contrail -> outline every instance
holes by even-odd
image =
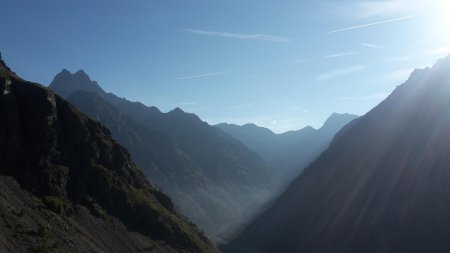
[[[290,65],[302,63],[319,60],[324,59],[329,59],[331,58],[357,54],[357,52],[349,52],[347,53],[335,54],[317,58],[301,59],[293,61],[282,62],[266,65],[259,66],[248,68],[242,69],[238,69],[226,71],[217,72],[188,76],[181,77],[175,78],[178,80],[182,80],[207,77],[213,76],[224,75],[234,73],[253,71],[269,68],[287,65]]]
[[[181,80],[197,78],[212,76],[219,75],[227,74],[233,72],[231,71],[226,71],[222,72],[217,72],[204,74],[191,76],[181,77],[177,78],[177,80]]]
[[[340,53],[328,55],[323,57],[323,59],[337,58],[340,57],[349,56],[354,55],[359,53],[357,52],[346,52],[344,53]]]
[[[192,29],[183,29],[180,31],[201,35],[206,35],[213,36],[230,38],[246,40],[260,40],[267,41],[285,43],[290,42],[293,40],[291,39],[286,37],[276,36],[268,34],[245,34],[233,33],[225,32],[211,31]]]
[[[400,21],[415,18],[420,16],[417,15],[415,16],[408,16],[394,19],[377,22],[373,23],[356,26],[340,29],[327,32],[323,33],[323,35],[326,35],[341,32],[352,30],[359,29],[372,26],[388,23]]]

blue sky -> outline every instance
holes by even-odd
[[[211,124],[225,122],[241,124],[254,123],[281,132],[310,125],[319,127],[332,112],[363,114],[382,100],[398,85],[405,81],[413,69],[432,65],[437,59],[450,53],[450,10],[448,0],[331,1],[219,0],[86,1],[50,0],[41,1],[1,0],[2,12],[0,16],[0,51],[10,66],[24,78],[47,85],[63,67],[73,71],[83,69],[106,90],[136,101],[157,106],[165,112],[179,106],[186,111],[195,113]]]

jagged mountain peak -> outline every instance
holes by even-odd
[[[66,69],[64,69],[55,76],[49,87],[52,90],[59,95],[65,98],[78,91],[83,91],[92,92],[102,97],[112,104],[118,107],[121,112],[125,114],[129,114],[130,117],[139,122],[142,120],[161,115],[160,109],[152,106],[147,106],[139,102],[133,102],[123,98],[119,97],[112,93],[108,93],[95,81],[93,81],[85,71],[81,69],[74,73],[72,73]]]
[[[71,75],[71,73],[68,69],[64,68],[60,71],[60,73],[58,74],[63,75]]]
[[[44,87],[23,80],[12,75],[4,62],[0,63],[0,88],[7,88],[8,92],[0,95],[0,165],[0,180],[2,186],[0,190],[0,225],[2,229],[1,241],[3,246],[5,235],[10,235],[12,230],[17,235],[8,237],[8,244],[13,245],[11,252],[26,252],[39,246],[39,240],[52,243],[52,250],[66,252],[75,249],[85,252],[136,252],[151,245],[159,252],[215,252],[214,248],[197,229],[178,216],[174,210],[170,199],[152,186],[131,159],[128,151],[113,140],[110,133],[104,126],[83,114],[62,98]],[[26,238],[8,225],[4,223],[26,226],[30,231]],[[24,212],[20,219],[9,214],[11,207]],[[4,184],[5,178],[21,186],[14,187]],[[34,227],[44,226],[45,223],[45,233],[35,232]],[[11,201],[12,196],[7,191],[14,191],[17,200]],[[164,241],[166,250],[160,248],[158,241]],[[64,225],[49,227],[57,220]]]
[[[172,110],[167,113],[171,114],[182,114],[186,113],[179,107],[177,107]]]
[[[250,150],[228,135],[204,122],[197,115],[185,112],[180,107],[166,113],[162,113],[155,107],[150,107],[138,102],[132,102],[111,93],[94,92],[96,96],[86,92],[82,93],[73,93],[67,97],[71,103],[101,122],[111,130],[113,136],[117,136],[118,141],[128,148],[137,162],[147,173],[151,181],[158,185],[173,198],[176,205],[187,217],[197,224],[201,225],[205,232],[215,239],[247,219],[262,201],[269,198],[276,182],[269,180],[269,170],[261,159]],[[56,80],[49,88],[71,85],[62,80]]]
[[[79,69],[78,71],[74,73],[74,75],[79,76],[87,77],[90,81],[90,78],[83,69]]]
[[[55,92],[61,96],[65,98],[71,94],[79,90],[83,90],[93,92],[100,94],[105,94],[105,91],[99,86],[97,82],[91,80],[89,76],[82,70],[78,70],[77,72],[73,73],[64,68],[61,72],[56,75],[49,87],[51,89]]]
[[[438,72],[447,71],[450,65],[450,54],[449,56],[439,59],[432,67],[418,68],[413,70],[406,82],[398,86],[396,90],[403,89],[413,88],[416,87],[416,88],[425,84],[425,80],[432,74],[436,74]],[[439,83],[434,83],[432,84],[438,85],[443,84],[438,82]]]
[[[183,111],[181,108],[177,107],[176,108],[168,112],[161,115],[162,119],[163,118],[171,119],[179,121],[180,120],[185,123],[192,124],[200,124],[207,125],[207,123],[200,119],[196,114],[190,113]]]
[[[72,73],[72,72],[65,68],[63,68],[56,76],[56,77],[75,78],[77,81],[90,82],[92,81],[89,76],[85,71],[81,69],[77,71]]]

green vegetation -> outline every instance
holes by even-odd
[[[43,198],[43,200],[44,204],[50,209],[56,213],[61,214],[65,214],[65,213],[68,208],[68,207],[64,200],[57,196],[47,196]]]

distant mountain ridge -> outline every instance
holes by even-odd
[[[114,141],[106,128],[77,110],[66,101],[43,86],[25,81],[18,77],[5,65],[0,55],[0,138],[0,252],[151,252],[184,253],[197,252],[201,253],[218,252],[199,230],[178,216],[170,199],[152,186],[130,158],[128,151]]]
[[[228,232],[234,225],[248,220],[254,212],[272,196],[276,183],[270,176],[270,170],[258,155],[227,134],[216,128],[210,126],[193,114],[186,113],[179,108],[163,114],[155,107],[148,107],[143,104],[126,100],[104,91],[86,75],[75,74],[62,70],[48,87],[59,94],[66,95],[68,100],[81,110],[102,123],[109,128],[115,138],[123,145],[129,149],[133,158],[155,184],[172,197],[175,203],[186,216],[205,230],[211,238],[219,239],[223,232]]]
[[[124,114],[139,122],[142,119],[155,116],[161,113],[158,108],[151,106],[146,106],[139,102],[133,102],[110,93],[105,92],[96,81],[92,81],[88,75],[82,69],[72,74],[68,70],[64,69],[56,75],[49,87],[59,95],[65,98],[76,92],[81,90],[96,93],[113,105]]]
[[[318,157],[328,146],[336,133],[347,124],[358,117],[358,115],[333,113],[325,122],[321,128],[317,129],[308,126],[296,131],[290,131],[280,134],[276,134],[266,128],[260,127],[254,124],[248,124],[241,126],[223,123],[215,126],[229,134],[257,153],[261,157],[271,166],[278,171],[282,181],[287,181],[291,180],[300,174],[302,170]]]
[[[296,179],[282,196],[264,213],[252,222],[240,236],[228,246],[226,252],[239,253],[307,252],[312,253],[421,253],[425,252],[442,253],[450,251],[448,236],[450,232],[450,169],[450,56],[435,64],[432,68],[414,71],[405,83],[397,87],[389,97],[365,115],[355,120],[343,128],[336,136],[327,150]]]

